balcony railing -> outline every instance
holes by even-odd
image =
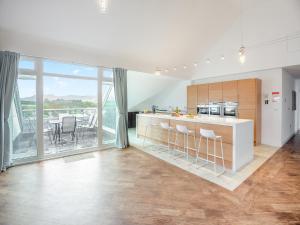
[[[57,109],[51,108],[53,109],[44,109],[43,118],[44,149],[46,154],[51,154],[59,152],[92,147],[96,147],[98,142],[98,121],[97,108],[69,108]],[[19,121],[18,125],[21,129],[15,129],[17,133],[14,135],[13,158],[21,158],[36,155],[37,150],[36,149],[37,138],[36,131],[36,109],[24,109],[22,112],[22,120],[16,120],[14,122]],[[115,124],[116,118],[115,109],[108,108],[104,108],[102,114],[103,143],[112,143],[115,138]],[[76,138],[69,138],[74,134],[63,136],[58,139],[57,133],[57,129],[62,129],[57,127],[53,121],[58,120],[56,121],[62,121],[62,118],[68,116],[76,116]],[[63,124],[60,122],[60,127]]]

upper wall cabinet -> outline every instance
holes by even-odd
[[[208,86],[210,85],[206,84],[199,84],[198,87],[198,105],[204,104],[208,104],[209,100],[209,98],[208,93],[209,95]]]
[[[188,112],[191,113],[195,113],[196,115],[197,111],[197,85],[192,85],[187,87],[187,104]]]
[[[256,107],[257,100],[256,83],[256,79],[246,79],[244,80],[238,80],[238,95],[239,109],[255,109]]]
[[[237,89],[238,85],[238,81],[227,81],[222,83],[223,95],[223,102],[238,102],[238,91]]]
[[[223,99],[222,94],[222,83],[220,82],[216,83],[213,83],[209,84],[209,102],[222,102]]]

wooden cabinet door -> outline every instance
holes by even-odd
[[[192,85],[187,87],[187,108],[190,109],[195,109],[197,106],[197,85]]]
[[[227,81],[222,83],[223,99],[224,102],[238,102],[238,82],[236,81]]]
[[[256,80],[254,79],[247,79],[245,80],[238,80],[238,95],[239,109],[255,109],[256,107],[256,100],[257,96],[256,85]]]
[[[197,88],[198,92],[198,97],[197,99],[198,105],[204,104],[208,104],[209,97],[208,96],[208,84],[199,84]]]
[[[220,82],[216,83],[209,84],[209,102],[222,102],[222,83]]]

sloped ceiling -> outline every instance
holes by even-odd
[[[151,74],[144,73],[132,71],[128,71],[127,85],[128,89],[128,110],[130,111],[143,110],[143,107],[137,107],[141,104],[149,100],[158,94],[170,87],[173,87],[183,81],[165,76],[158,76]],[[162,98],[166,98],[168,96],[161,96]],[[155,103],[152,101],[151,105]]]
[[[183,71],[182,66],[186,64],[191,65],[196,61],[202,59],[207,51],[239,15],[239,0],[109,0],[109,8],[107,14],[101,14],[97,6],[96,0],[0,0],[0,29],[27,34],[37,38],[50,40],[54,42],[67,43],[85,49],[92,49],[100,54],[110,56],[112,65],[120,65],[132,70],[153,73],[157,67],[162,68],[171,68],[175,66],[179,69],[166,74],[188,79],[192,75],[191,67]]]

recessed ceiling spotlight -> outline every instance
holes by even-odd
[[[187,66],[185,65],[184,64],[183,69],[187,69]]]
[[[206,61],[207,64],[210,64],[211,62],[209,58],[207,58]]]
[[[175,67],[172,69],[175,71],[177,71],[177,68]]]
[[[198,63],[196,61],[194,64],[194,67],[197,67],[198,65]]]
[[[223,55],[222,54],[220,58],[222,59],[220,60],[225,60],[225,56]]]

